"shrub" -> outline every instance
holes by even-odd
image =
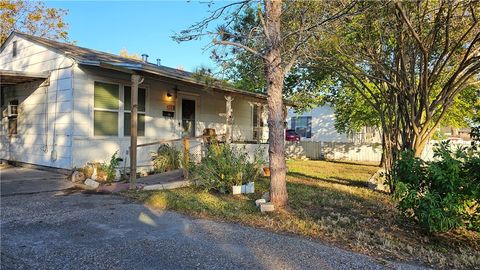
[[[107,182],[111,182],[114,180],[115,176],[115,170],[123,159],[117,156],[118,152],[118,149],[111,157],[109,162],[103,162],[100,166],[100,170],[102,170],[98,173],[104,172],[106,175],[105,177]]]
[[[223,193],[227,193],[231,192],[231,186],[236,185],[240,185],[251,181],[255,181],[260,174],[261,166],[259,166],[260,158],[259,160],[256,156],[254,162],[249,162],[247,153],[239,150],[234,150],[229,144],[211,144],[207,150],[207,152],[201,163],[197,165],[193,165],[190,173],[193,179],[195,185],[206,190],[211,190]]]
[[[158,148],[157,152],[152,154],[153,167],[156,173],[160,173],[173,170],[180,168],[180,151],[171,146],[163,144]]]
[[[462,226],[473,230],[480,231],[480,213],[479,209],[480,197],[480,157],[478,152],[464,147],[460,147],[453,151],[448,141],[436,145],[434,152],[434,161],[427,162],[413,156],[412,152],[404,152],[394,166],[393,175],[395,186],[394,196],[398,201],[398,206],[402,213],[414,219],[430,232],[445,232]]]

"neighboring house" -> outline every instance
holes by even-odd
[[[455,141],[471,141],[471,128],[460,128],[446,127],[442,127],[438,129],[439,140],[440,139]]]
[[[373,127],[365,127],[358,132],[348,134],[342,133],[338,133],[335,128],[335,117],[333,109],[328,105],[324,105],[315,108],[302,114],[297,114],[294,109],[289,109],[287,123],[289,129],[294,129],[301,137],[301,141],[344,142],[348,142],[358,144],[381,143],[381,135],[378,129]]]
[[[267,128],[265,111],[266,95],[229,88],[208,87],[193,78],[191,73],[146,62],[127,58],[20,33],[14,31],[0,48],[0,74],[2,119],[0,138],[0,159],[15,161],[66,169],[83,166],[86,162],[107,160],[117,149],[121,157],[128,159],[128,149],[130,145],[130,80],[132,71],[145,77],[138,90],[138,143],[147,143],[160,140],[180,138],[185,135],[191,137],[202,135],[205,128],[214,128],[217,134],[224,134],[231,127],[233,141],[248,142],[266,141]],[[138,164],[149,163],[151,149],[139,148]],[[231,103],[233,119],[226,125],[226,100],[229,96],[234,99]]]

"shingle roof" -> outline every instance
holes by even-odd
[[[18,32],[14,32],[10,35],[16,35],[24,38],[32,42],[42,45],[55,51],[63,54],[75,60],[80,64],[101,66],[101,64],[104,64],[121,67],[125,69],[144,72],[184,81],[195,84],[205,85],[193,77],[193,73],[186,71],[145,62],[144,61],[127,58],[112,54],[61,42]],[[231,87],[213,87],[216,89],[221,91],[240,94],[262,99],[266,99],[268,95],[243,90]],[[293,105],[291,102],[285,101],[286,105]]]
[[[185,71],[164,66],[160,66],[142,61],[123,57],[113,54],[82,47],[67,43],[64,43],[48,39],[18,32],[14,32],[14,34],[36,43],[40,44],[53,50],[58,51],[73,58],[79,62],[99,61],[104,62],[122,64],[143,67],[147,67],[157,69],[175,76],[180,76],[191,77],[193,73]]]

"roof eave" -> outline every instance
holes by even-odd
[[[139,65],[133,65],[116,63],[97,61],[86,60],[82,60],[77,62],[82,65],[95,66],[115,70],[129,74],[134,74],[135,71],[140,72],[144,72],[173,79],[174,79],[204,87],[211,87],[215,90],[224,92],[228,92],[234,94],[238,94],[252,97],[265,100],[267,99],[267,95],[258,93],[251,92],[247,92],[242,90],[228,87],[220,87],[210,86],[197,80],[193,78],[181,76],[175,76],[152,68]],[[292,105],[290,103],[285,105]]]

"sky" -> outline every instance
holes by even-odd
[[[69,26],[68,30],[70,39],[80,46],[116,54],[125,48],[130,54],[135,53],[140,55],[144,53],[149,54],[149,61],[155,63],[157,58],[161,58],[161,64],[167,66],[176,68],[181,67],[188,71],[192,71],[201,66],[216,68],[210,57],[210,52],[203,49],[212,41],[205,37],[203,40],[178,43],[172,40],[171,36],[207,16],[209,10],[224,5],[226,2],[218,2],[209,8],[205,2],[179,0],[175,1],[46,1],[46,6],[69,10],[65,19]]]

